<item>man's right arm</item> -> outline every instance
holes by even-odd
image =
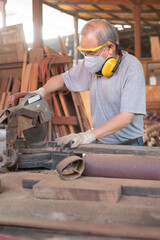
[[[53,92],[56,91],[60,90],[65,86],[64,81],[61,75],[56,75],[58,76],[55,76],[49,79],[46,84],[42,87],[40,88],[36,91],[35,92],[43,97],[44,97],[48,94]]]

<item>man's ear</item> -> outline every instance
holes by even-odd
[[[106,47],[108,53],[108,57],[111,57],[113,54],[115,47],[116,46],[112,43],[108,43],[107,45],[107,49]]]

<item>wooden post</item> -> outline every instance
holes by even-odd
[[[140,7],[139,7],[135,5],[133,8],[134,19],[135,23],[134,24],[134,29],[135,27],[134,31],[135,41],[134,39],[135,47],[135,56],[139,59],[141,59],[141,43],[140,28]]]
[[[5,5],[7,1],[8,0],[0,0],[0,9],[2,16],[2,27],[6,27],[6,16]]]
[[[78,18],[76,15],[74,18],[74,27],[75,31],[74,36],[74,54],[75,66],[78,62],[78,51],[77,47],[79,42],[78,39]]]
[[[41,0],[32,0],[33,16],[34,33],[34,39],[33,48],[39,48],[43,47],[42,32],[42,5],[43,1]]]

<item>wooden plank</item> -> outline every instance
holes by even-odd
[[[34,30],[34,37],[33,48],[39,48],[43,47],[42,31],[42,27],[41,26],[43,25],[42,18],[42,5],[43,1],[41,0],[33,0],[32,3],[33,18]]]
[[[69,108],[67,108],[67,104],[66,103],[65,98],[62,92],[58,92],[58,93],[61,103],[65,116],[69,117],[67,116],[71,115],[69,113]],[[74,127],[72,125],[68,125],[68,126],[70,133],[74,133],[75,131],[74,132]]]
[[[109,202],[118,202],[120,198],[121,194],[121,186],[118,184],[106,184],[106,178],[82,177],[73,181],[64,181],[59,178],[56,175],[53,181],[45,181],[45,180],[38,183],[33,186],[34,196],[37,198],[47,199],[68,200],[88,201]]]
[[[6,95],[4,106],[4,109],[8,107],[9,105],[9,99],[11,95],[11,92],[7,92]]]
[[[80,92],[81,98],[82,101],[85,109],[88,121],[89,121],[90,127],[92,126],[92,120],[90,108],[89,97],[89,91],[84,91],[86,92]]]
[[[35,63],[33,63],[32,66],[32,70],[30,76],[30,81],[28,89],[29,91],[33,91],[37,90],[38,86],[38,71],[39,63],[37,62]]]
[[[159,95],[160,91],[160,86],[154,85],[150,86],[146,86],[146,102],[153,102],[151,103],[155,102],[159,102],[160,104],[160,93]]]
[[[141,26],[140,19],[140,7],[136,6],[133,7],[134,21],[135,21],[134,24],[134,33],[135,39],[134,43],[135,51],[135,55],[139,60],[141,57],[141,36],[140,31],[141,27],[140,24]]]
[[[58,36],[61,48],[61,52],[63,56],[67,56],[68,54],[62,39],[60,36]]]
[[[23,63],[22,73],[21,82],[21,91],[20,89],[21,93],[23,91],[27,91],[23,89],[27,89],[23,86],[25,86],[26,70],[27,64],[28,53],[27,49],[24,54]]]
[[[11,91],[12,86],[13,78],[12,76],[9,76],[7,87],[6,89],[6,93]]]
[[[90,128],[91,130],[91,127],[87,117],[87,114],[82,101],[80,93],[78,93],[80,92],[76,93],[79,105],[80,112],[81,112],[82,119],[85,131],[89,130]]]
[[[45,139],[45,141],[53,141],[53,132],[52,125],[52,121],[50,120],[48,124],[48,128],[47,133]],[[47,94],[45,97],[45,100],[47,101],[50,111],[52,117],[53,114],[53,105],[52,98],[51,94]],[[57,136],[57,130],[55,127],[55,133]]]
[[[78,239],[81,235],[83,239],[114,239],[112,240],[119,239],[128,239],[126,240],[133,239],[141,240],[143,239],[147,240],[152,240],[159,239],[160,234],[160,230],[158,221],[153,226],[153,219],[152,214],[150,214],[152,218],[152,224],[148,225],[144,224],[144,218],[146,219],[145,224],[148,219],[148,214],[146,218],[146,214],[143,210],[143,219],[142,217],[137,220],[139,220],[137,224],[124,224],[124,219],[121,223],[116,223],[109,220],[105,222],[95,222],[94,219],[92,221],[76,220],[52,220],[56,217],[50,219],[42,217],[32,218],[25,217],[21,218],[16,216],[12,217],[12,216],[0,218],[0,226],[8,226],[19,229],[25,229],[23,233],[28,236],[30,236],[27,230],[31,232],[31,229],[41,229],[43,233],[43,229],[47,234],[46,238],[43,234],[43,239],[49,239],[48,234],[48,231],[51,231],[53,237],[53,231],[55,236],[57,232],[60,239]],[[52,202],[51,209],[54,204]],[[36,215],[39,215],[38,211]],[[21,235],[22,237],[26,238]],[[72,237],[77,236],[79,237]],[[92,210],[95,211],[95,209]],[[145,211],[148,212],[148,210]],[[48,214],[51,215],[51,213]],[[157,216],[157,214],[154,215]]]
[[[3,110],[4,108],[5,101],[6,97],[6,92],[3,92],[1,96],[0,105],[0,110]]]
[[[32,68],[32,63],[28,63],[30,64],[27,64],[25,73],[24,78],[23,80],[22,78],[21,87],[21,92],[27,92],[28,90],[30,80],[31,76]]]
[[[12,94],[13,94],[17,92],[19,92],[21,83],[20,82],[19,78],[16,76],[15,75],[13,81]]]
[[[69,117],[63,116],[53,116],[52,119],[52,124],[61,125],[78,125],[78,120],[76,116],[67,116]]]
[[[84,106],[81,99],[80,93],[74,93],[71,95],[75,97],[73,98],[74,104],[76,108],[77,112],[80,116],[79,118],[80,124],[83,130],[80,131],[85,131],[90,129],[91,127],[87,118],[87,114],[86,114]]]
[[[52,93],[53,100],[54,106],[54,112],[56,116],[62,116],[62,115],[59,102],[58,102],[55,91],[54,93]],[[59,129],[61,136],[67,135],[68,134],[66,129],[64,125],[60,125],[59,128]]]
[[[73,149],[73,151],[75,154],[84,153],[94,153],[99,154],[97,153],[108,154],[127,154],[136,155],[147,156],[151,156],[160,157],[160,147],[149,147],[143,146],[119,145],[98,144],[97,144],[90,144],[86,145],[83,145],[79,146],[75,149]]]
[[[141,61],[143,67],[145,78],[145,83],[146,85],[149,84],[148,81],[148,66],[147,62],[143,61]]]
[[[157,61],[159,61],[160,60],[160,56],[159,51],[160,53],[160,48],[159,37],[157,36],[152,36],[151,38],[150,36],[151,51],[152,60]]]
[[[2,80],[0,91],[0,99],[1,97],[3,92],[5,92],[7,88],[9,78],[7,77],[6,77],[3,79]]]
[[[76,93],[72,92],[71,93],[72,97],[76,112],[79,124],[80,128],[80,131],[83,132],[84,132],[84,126],[83,125],[81,116],[80,111],[78,107],[77,98]]]

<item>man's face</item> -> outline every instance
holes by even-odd
[[[105,58],[107,58],[109,54],[107,45],[108,45],[107,43],[101,46],[99,46],[95,33],[91,32],[89,33],[88,34],[84,36],[82,35],[81,39],[80,44],[81,49],[87,49],[92,49],[92,51],[87,51],[83,50],[83,51],[81,50],[81,52],[84,56],[100,56],[100,55]],[[95,48],[100,48],[98,49],[93,51],[93,49],[97,49]]]
[[[90,34],[81,37],[80,45],[82,49],[97,49],[95,48],[99,47],[95,34],[96,33],[88,33]],[[104,49],[104,45],[103,47],[95,51],[81,51],[81,52],[84,56],[95,55],[93,56],[101,55],[101,54]]]

